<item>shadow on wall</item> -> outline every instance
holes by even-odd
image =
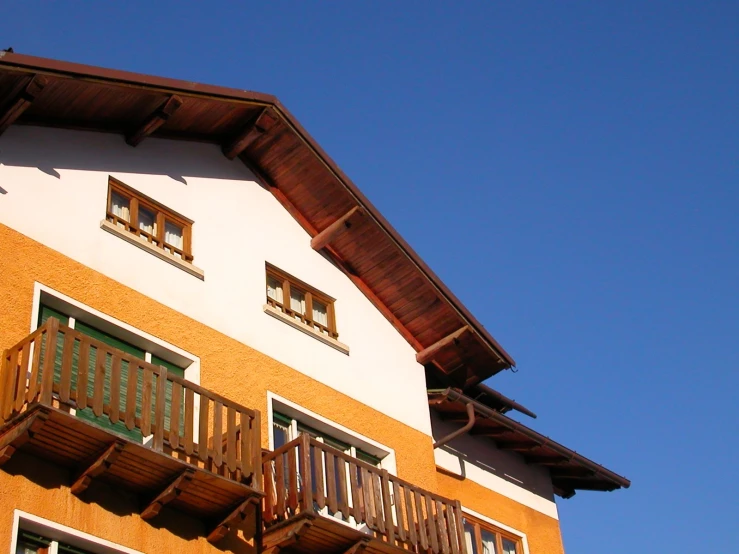
[[[132,173],[167,176],[187,186],[186,177],[205,177],[215,179],[254,180],[252,173],[238,160],[230,161],[222,153],[218,145],[198,142],[148,138],[135,148],[126,144],[122,135],[90,131],[77,131],[18,125],[9,129],[0,139],[0,165],[23,167],[34,167],[46,174],[60,178],[59,170],[67,169],[89,171]]]
[[[26,488],[12,485],[14,481],[25,479],[48,490],[69,488],[75,476],[68,470],[23,452],[17,452],[0,470],[4,475],[0,475],[0,497],[4,499],[2,504],[11,508],[23,506],[23,502],[14,502],[13,491]],[[79,514],[79,510],[72,505],[77,502],[88,504],[96,504],[108,512],[118,517],[132,516],[137,517],[141,510],[151,499],[141,498],[129,491],[114,487],[94,478],[88,489],[77,498],[69,490],[65,490],[67,503],[63,506],[54,506],[53,513],[57,516],[50,519],[75,528],[80,527],[72,522],[63,520],[65,515]],[[158,529],[164,529],[186,541],[204,539],[207,529],[201,520],[164,506],[156,517],[146,522],[142,520],[138,523]],[[218,550],[240,554],[255,554],[256,550],[252,542],[245,540],[241,532],[231,532],[211,548]],[[24,506],[25,510],[34,513],[34,509]],[[48,513],[37,513],[36,515],[48,517]],[[44,503],[43,509],[48,509],[48,504]]]
[[[468,478],[486,487],[485,479],[499,478],[550,501],[554,501],[554,493],[549,473],[546,468],[526,464],[522,456],[512,452],[499,450],[491,439],[483,437],[477,437],[465,434],[440,447],[440,455],[436,463],[450,474],[462,479]],[[462,424],[454,424],[443,421],[436,413],[432,412],[432,433],[435,441],[460,428]],[[443,459],[445,463],[438,463]]]

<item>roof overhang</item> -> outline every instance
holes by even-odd
[[[133,147],[151,137],[202,141],[220,145],[226,158],[238,158],[245,163],[312,237],[311,246],[333,260],[418,352],[417,360],[447,384],[464,389],[516,364],[508,354],[419,257],[275,97],[258,93],[100,68],[0,51],[0,134],[14,123],[118,133]]]
[[[449,388],[442,390],[428,390],[428,403],[443,419],[463,424],[468,421],[467,406],[472,406],[476,415],[474,423],[468,432],[472,435],[493,440],[498,449],[514,452],[522,456],[526,463],[548,468],[556,494],[568,499],[578,490],[609,491],[630,487],[630,481],[566,447],[489,407],[465,395],[459,390]]]

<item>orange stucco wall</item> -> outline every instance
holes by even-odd
[[[175,311],[5,226],[0,224],[0,347],[14,344],[29,333],[34,285],[37,281],[100,311],[195,354],[201,359],[201,385],[267,414],[267,389],[394,449],[399,476],[422,487],[462,501],[464,505],[528,534],[532,554],[562,553],[557,521],[469,482],[458,482],[437,473],[431,447],[431,438],[292,369],[257,351]],[[121,497],[123,515],[106,510],[93,502],[83,502],[70,494],[62,477],[56,478],[60,484],[47,488],[19,473],[0,471],[0,553],[10,545],[10,520],[13,508],[18,508],[144,552],[159,552],[177,549],[183,552],[201,552],[211,547],[203,539],[187,540],[163,528],[158,528],[140,519],[136,511],[125,507],[127,500]],[[267,417],[263,417],[263,447],[268,443]],[[51,470],[45,465],[38,473],[45,475]]]

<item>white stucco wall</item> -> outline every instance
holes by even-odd
[[[130,148],[119,135],[19,126],[12,127],[0,139],[0,222],[150,297],[272,357],[416,429],[431,435],[423,368],[415,362],[415,352],[354,285],[334,265],[310,248],[310,237],[240,161],[228,161],[215,145],[155,139],[145,140],[138,148]],[[192,242],[195,265],[206,272],[203,281],[99,228],[105,214],[109,174],[194,221]],[[351,349],[348,356],[264,313],[266,261],[336,298],[335,306],[339,340]]]

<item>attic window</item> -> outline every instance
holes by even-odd
[[[298,321],[319,334],[335,339],[339,336],[336,327],[334,309],[334,299],[270,265],[267,265],[266,274],[266,285],[267,305]]]
[[[160,249],[175,258],[187,262],[192,262],[193,258],[191,246],[192,221],[178,214],[155,201],[136,191],[111,176],[109,182],[106,220],[119,228],[147,241],[150,245]]]

